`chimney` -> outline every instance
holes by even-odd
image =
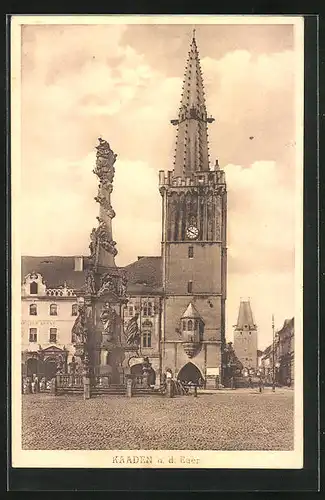
[[[81,256],[75,256],[74,261],[74,271],[83,271],[83,257]]]

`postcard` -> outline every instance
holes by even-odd
[[[11,35],[12,325],[12,467],[135,468],[303,468],[303,310],[302,306],[303,206],[303,18],[283,16],[169,16],[117,15],[85,16],[12,16]]]

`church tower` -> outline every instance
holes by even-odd
[[[257,370],[257,327],[254,321],[251,306],[249,300],[242,300],[240,304],[237,322],[234,332],[234,349],[237,356],[244,368]]]
[[[175,157],[173,170],[159,172],[159,186],[162,199],[162,240],[163,286],[164,297],[163,302],[161,345],[161,357],[162,371],[171,370],[176,377],[191,379],[200,378],[207,383],[215,379],[216,375],[221,376],[221,353],[225,338],[226,270],[226,221],[227,205],[225,175],[216,162],[214,167],[210,169],[207,126],[215,120],[207,115],[202,74],[196,41],[193,33],[185,71],[181,101],[177,119],[170,121],[177,128]]]

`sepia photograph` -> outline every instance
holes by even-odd
[[[298,468],[303,467],[303,312],[302,303],[303,149],[303,18],[283,16],[12,16],[11,27],[12,317],[12,445],[13,467]]]

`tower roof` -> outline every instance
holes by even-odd
[[[235,330],[256,330],[256,324],[255,324],[253,316],[251,307],[250,302],[245,300],[246,301],[241,301],[240,304],[238,316],[237,323],[235,326]]]
[[[183,177],[188,176],[198,171],[205,171],[209,170],[208,138],[207,133],[207,123],[211,123],[215,119],[207,117],[202,74],[200,63],[199,55],[194,32],[193,37],[191,42],[186,65],[183,83],[178,119],[170,121],[172,124],[178,126],[176,145],[174,168],[174,175]]]
[[[194,319],[199,319],[202,321],[203,321],[201,316],[193,304],[190,302],[187,308],[183,314],[182,317],[182,319],[187,319],[185,318]]]

